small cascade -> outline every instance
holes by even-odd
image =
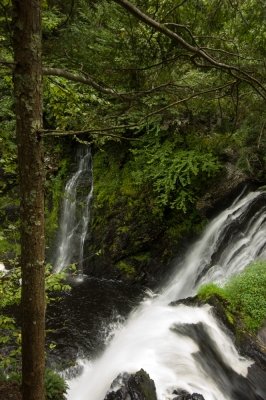
[[[84,145],[78,148],[76,159],[77,158],[78,169],[69,180],[65,186],[64,197],[60,222],[59,241],[59,245],[54,264],[56,273],[60,271],[65,267],[72,263],[78,263],[79,276],[83,274],[84,243],[86,239],[90,217],[91,207],[93,199],[93,165],[91,149]],[[90,188],[88,194],[88,187]]]
[[[258,398],[247,380],[248,368],[253,362],[240,357],[231,339],[222,330],[212,314],[210,306],[196,307],[189,307],[182,304],[176,307],[169,307],[170,302],[193,295],[202,283],[213,282],[222,284],[232,275],[244,269],[253,259],[266,259],[266,197],[263,192],[249,193],[246,197],[237,199],[231,207],[224,211],[208,225],[200,240],[192,247],[182,261],[176,264],[176,271],[169,281],[154,298],[147,298],[133,311],[127,321],[119,330],[98,359],[90,360],[78,360],[85,370],[81,376],[69,382],[70,388],[68,400],[102,400],[114,379],[122,372],[134,373],[142,368],[147,371],[155,382],[158,400],[172,400],[175,396],[172,391],[179,388],[184,389],[191,393],[196,392],[202,394],[206,400],[245,400]]]

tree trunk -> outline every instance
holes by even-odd
[[[21,241],[22,293],[22,386],[23,400],[44,400],[44,370],[45,366],[44,347],[45,307],[44,274],[44,253],[45,249],[44,234],[44,167],[43,144],[37,131],[42,127],[42,80],[41,57],[41,0],[13,0],[13,21],[14,35],[13,39],[15,67],[14,74],[14,81],[19,174],[20,196]]]

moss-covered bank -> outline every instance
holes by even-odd
[[[135,163],[131,155],[123,145],[112,145],[109,150],[94,152],[94,203],[87,257],[91,257],[88,263],[87,272],[94,275],[124,280],[153,286],[157,284],[165,271],[169,262],[178,252],[183,250],[185,242],[188,238],[200,232],[205,224],[206,219],[196,211],[195,206],[190,205],[186,213],[182,210],[160,205],[157,201],[157,194],[149,181],[144,184],[137,184],[134,178]]]

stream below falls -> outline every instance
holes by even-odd
[[[174,399],[173,389],[181,389],[202,394],[206,400],[266,399],[266,393],[259,392],[246,378],[253,361],[240,356],[234,346],[233,341],[215,319],[210,306],[196,307],[189,307],[182,304],[176,307],[169,307],[170,302],[194,295],[201,284],[211,282],[223,284],[232,275],[242,270],[253,260],[266,259],[266,195],[262,192],[252,192],[244,197],[239,196],[231,206],[210,222],[198,241],[193,245],[182,259],[174,263],[174,272],[154,294],[142,292],[132,286],[127,286],[121,282],[95,279],[87,277],[73,282],[72,292],[65,295],[60,303],[48,306],[48,325],[58,329],[48,334],[50,339],[58,344],[53,355],[55,364],[66,357],[77,362],[78,368],[66,371],[69,385],[68,400],[103,400],[113,380],[122,372],[133,373],[143,368],[155,382],[158,400]],[[78,369],[79,375],[75,376],[73,371]]]

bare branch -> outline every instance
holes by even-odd
[[[142,97],[149,94],[162,89],[171,84],[172,83],[166,83],[159,86],[146,91],[141,91],[132,93],[132,94],[116,92],[114,89],[109,88],[105,88],[95,82],[87,73],[83,71],[78,71],[82,73],[87,76],[85,77],[80,75],[76,75],[64,69],[53,68],[43,67],[43,75],[50,76],[57,76],[62,77],[75,82],[79,82],[88,85],[92,87],[98,91],[105,94],[115,96],[127,101],[132,101],[139,97]]]
[[[45,75],[63,77],[69,80],[82,83],[91,86],[96,89],[96,90],[105,94],[117,95],[116,91],[115,90],[102,87],[91,79],[88,74],[86,74],[86,78],[80,75],[76,75],[67,71],[68,70],[56,68],[43,67],[43,75]]]
[[[258,141],[257,147],[259,150],[261,138],[264,131],[264,130],[266,123],[265,121],[262,126],[260,131],[260,135]]]
[[[181,24],[173,23],[164,23],[164,25],[170,25],[178,27],[183,29],[187,31],[189,34],[191,38],[197,47],[199,48],[199,47],[195,39],[195,38],[192,33],[190,29],[186,26]]]
[[[74,136],[82,134],[95,134],[104,136],[108,136],[124,140],[131,141],[137,141],[142,142],[142,140],[137,138],[129,138],[109,133],[104,133],[101,131],[107,130],[120,129],[124,127],[132,127],[132,125],[123,125],[125,126],[121,126],[108,128],[96,130],[94,129],[90,130],[76,131],[67,131],[53,130],[55,131],[47,130],[42,130],[40,131],[40,135],[41,137],[52,136]],[[41,133],[43,132],[48,132],[46,133]]]
[[[143,121],[142,120],[149,118],[151,116],[161,112],[169,108],[182,103],[190,100],[199,96],[216,91],[219,91],[229,86],[233,85],[238,81],[232,81],[234,82],[230,82],[222,86],[214,88],[199,92],[193,94],[184,99],[179,100],[158,110],[155,111],[148,114],[139,121],[139,123]]]
[[[249,61],[263,62],[264,60],[262,59],[250,58],[242,56],[238,53],[237,53],[226,51],[222,49],[216,49],[208,47],[201,47],[201,49],[216,52],[218,52],[230,55],[234,57],[236,57],[244,60]]]

